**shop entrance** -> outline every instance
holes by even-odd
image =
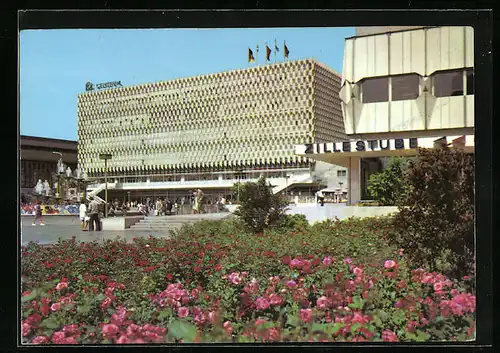
[[[368,181],[370,176],[383,170],[383,161],[379,158],[362,158],[361,161],[361,200],[370,200],[374,199],[369,194],[367,190]]]

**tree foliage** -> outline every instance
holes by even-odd
[[[474,273],[474,156],[455,149],[439,148],[437,149],[420,149],[417,158],[409,162],[407,175],[408,189],[399,211],[394,220],[395,231],[392,235],[392,240],[403,249],[414,263],[425,263],[433,270],[442,271],[453,277]]]
[[[367,189],[370,195],[383,206],[393,206],[398,204],[405,196],[407,189],[405,174],[408,163],[408,159],[403,157],[392,157],[387,168],[378,173],[371,175],[368,182]]]
[[[257,182],[249,182],[234,186],[233,193],[238,193],[240,202],[239,208],[235,213],[244,223],[249,229],[255,232],[260,232],[268,227],[280,224],[284,216],[289,202],[281,196],[273,193],[271,185],[266,181],[265,177],[261,177]]]

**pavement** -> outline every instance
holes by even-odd
[[[101,241],[109,239],[114,239],[118,237],[130,241],[135,237],[149,236],[150,235],[157,237],[168,237],[169,233],[163,232],[139,231],[129,230],[104,230],[99,232],[81,231],[80,226],[80,219],[76,216],[47,216],[43,218],[45,226],[36,225],[32,226],[33,217],[21,217],[21,235],[22,245],[26,245],[31,241],[35,241],[41,244],[51,244],[56,243],[59,239],[64,240],[68,240],[75,236],[77,241],[82,241],[86,242],[96,240]]]
[[[46,216],[42,218],[45,226],[40,226],[37,221],[37,226],[32,226],[33,217],[21,217],[21,235],[22,245],[27,245],[31,240],[40,244],[51,244],[56,243],[59,239],[64,240],[68,240],[75,236],[77,241],[81,242],[96,241],[100,241],[119,238],[130,241],[135,237],[146,237],[150,236],[157,237],[170,237],[169,231],[136,230],[132,229],[118,230],[103,230],[99,232],[81,231],[79,216]],[[222,214],[203,214],[199,216],[200,220],[214,219],[220,219]],[[193,215],[187,215],[185,216],[166,216],[167,219],[182,218],[186,218],[193,219]]]

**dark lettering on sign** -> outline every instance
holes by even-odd
[[[357,141],[356,144],[356,150],[359,151],[364,151],[366,149],[364,141]]]
[[[395,149],[404,149],[404,140],[402,139],[395,139]]]
[[[411,149],[415,149],[418,148],[418,139],[416,138],[410,138],[409,140],[409,144]]]
[[[368,143],[370,147],[371,150],[373,151],[376,147],[375,148],[375,143],[378,141],[374,140],[369,140]]]
[[[350,152],[351,150],[351,146],[350,142],[343,142],[343,152]]]
[[[314,153],[313,150],[313,145],[311,144],[306,144],[305,154],[310,154]]]
[[[333,151],[328,150],[327,143],[324,143],[324,152],[326,153],[330,153]]]
[[[333,152],[343,152],[341,150],[337,149],[336,143],[334,143],[333,146]]]
[[[386,141],[386,145],[384,148],[383,143],[384,140],[381,140],[380,139],[379,144],[381,149],[384,150],[388,149],[390,148],[390,144],[389,140],[385,140]]]

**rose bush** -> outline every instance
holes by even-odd
[[[450,279],[441,274],[409,266],[402,251],[391,246],[386,240],[390,219],[381,218],[361,220],[330,221],[291,231],[276,230],[257,234],[243,233],[236,220],[202,222],[182,228],[171,239],[157,238],[139,238],[130,243],[119,240],[99,242],[79,243],[74,239],[47,246],[31,243],[22,250],[22,334],[24,342],[32,344],[81,344],[112,343],[125,344],[179,342],[265,342],[282,341],[323,342],[469,340],[475,336],[475,298],[471,289],[472,279]]]

